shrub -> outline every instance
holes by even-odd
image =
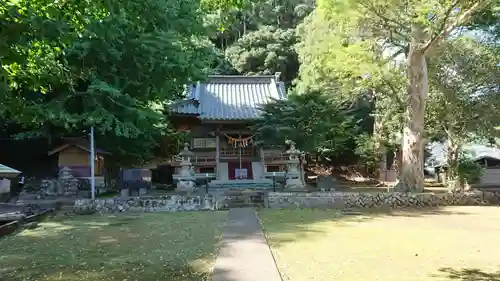
[[[459,177],[462,182],[466,182],[470,184],[476,183],[480,181],[482,175],[483,175],[484,171],[483,167],[469,158],[461,158],[463,159],[459,159],[459,162],[457,168],[457,173]]]

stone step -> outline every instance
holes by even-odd
[[[266,201],[265,200],[265,196],[226,196],[224,200],[222,201],[240,202],[254,202],[258,203]]]
[[[228,204],[221,204],[223,205],[219,206],[219,209],[223,210],[227,210],[233,208],[248,208],[246,207],[255,208],[259,208],[264,207],[264,204],[250,203],[236,203],[232,202]]]

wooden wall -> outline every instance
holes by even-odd
[[[58,153],[58,163],[59,167],[69,167],[75,170],[75,176],[86,177],[90,176],[90,165],[89,163],[90,153],[86,151],[76,147],[68,147]],[[94,164],[95,166],[95,171],[94,175],[98,176],[102,174],[103,169],[104,165],[104,158],[99,160],[95,160]]]

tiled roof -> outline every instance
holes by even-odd
[[[187,99],[173,105],[172,111],[181,114],[197,115],[201,120],[240,120],[257,119],[260,115],[259,107],[273,99],[284,99],[286,95],[284,83],[277,81],[277,76],[273,75],[265,76],[210,76],[207,82],[197,84],[188,88],[187,93]]]

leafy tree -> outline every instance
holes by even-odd
[[[359,157],[365,168],[365,170],[372,172],[376,170],[377,163],[381,162],[380,161],[377,144],[377,142],[374,142],[372,135],[364,133],[355,137],[356,147],[355,154]]]
[[[462,156],[458,158],[456,170],[457,178],[453,181],[454,185],[450,186],[453,188],[459,188],[464,189],[466,184],[471,184],[480,182],[480,180],[484,173],[484,169],[481,165],[465,155],[462,154]],[[458,186],[456,184],[458,180]]]
[[[200,21],[201,15],[198,2],[194,0],[180,1],[167,0],[163,1],[68,1],[58,2],[38,0],[34,1],[11,1],[0,3],[0,64],[0,86],[4,89],[0,93],[0,116],[22,126],[32,133],[28,135],[53,135],[80,134],[91,126],[95,126],[98,135],[104,138],[115,136],[120,140],[136,138],[137,142],[151,143],[160,127],[167,126],[162,109],[167,102],[178,98],[184,85],[203,78],[208,71],[213,55],[213,47],[205,37],[205,29]]]
[[[297,48],[301,64],[297,87],[302,91],[313,89],[321,92],[340,102],[354,101],[362,97],[372,104],[373,126],[368,132],[373,132],[370,138],[363,138],[367,143],[358,142],[358,150],[364,147],[371,147],[376,154],[372,156],[380,160],[380,169],[386,169],[387,164],[385,160],[387,151],[392,150],[401,143],[401,133],[403,120],[405,83],[404,70],[400,65],[391,64],[388,58],[383,55],[384,49],[358,45],[355,36],[345,31],[346,25],[335,24],[326,14],[316,9],[297,30],[301,40]]]
[[[310,0],[261,0],[254,4],[252,8],[252,20],[261,25],[265,25],[274,26],[278,28],[285,29],[295,28],[314,8],[314,1]]]
[[[316,26],[330,33],[315,32],[317,37],[309,36],[310,40],[303,42],[310,47],[310,52],[304,54],[302,62],[323,65],[322,72],[314,73],[305,67],[303,74],[301,69],[301,78],[310,75],[315,78],[332,74],[327,85],[330,89],[341,89],[346,92],[352,91],[345,89],[367,86],[355,83],[357,78],[364,75],[370,78],[375,87],[386,77],[388,65],[401,55],[406,63],[407,98],[404,102],[405,108],[405,123],[403,131],[403,158],[399,184],[397,188],[406,191],[423,189],[423,158],[424,118],[428,89],[427,55],[461,26],[467,24],[471,17],[489,5],[490,1],[438,1],[434,0],[418,1],[390,1],[386,0],[364,1],[323,0],[318,2],[318,8],[309,21],[319,21]],[[324,54],[328,54],[331,59],[324,60]],[[323,54],[319,59],[315,53]]]
[[[317,92],[310,92],[299,95],[295,94],[290,94],[287,100],[277,100],[272,103],[267,104],[262,108],[263,114],[263,118],[254,125],[257,140],[266,144],[281,145],[287,140],[291,140],[295,142],[298,149],[308,152],[317,152],[324,155],[334,155],[342,152],[345,145],[356,133],[355,121],[352,115],[349,115],[349,111],[341,108],[337,106],[333,106],[329,98]]]
[[[226,50],[226,57],[238,72],[248,74],[273,74],[277,72],[281,72],[285,81],[290,82],[296,77],[298,70],[298,60],[297,55],[294,49],[296,42],[295,30],[291,29],[284,30],[271,26],[262,26],[259,30],[248,33],[239,39]]]
[[[212,32],[211,40],[219,48],[223,50],[227,49],[236,41],[250,32],[258,30],[263,26],[272,26],[276,28],[285,30],[295,28],[312,10],[314,6],[314,1],[308,0],[259,0],[255,1],[244,1],[239,5],[224,6],[227,8],[213,9],[207,9],[205,19],[205,24]]]
[[[427,109],[427,130],[429,135],[437,140],[446,142],[447,152],[448,182],[458,184],[463,183],[458,177],[459,156],[463,151],[464,146],[472,142],[476,143],[481,142],[486,143],[498,136],[498,131],[492,129],[499,124],[500,116],[498,109],[500,97],[500,68],[498,64],[500,57],[500,50],[497,46],[480,42],[470,38],[458,38],[460,39],[446,41],[436,49],[429,64],[431,90],[429,96],[429,105]]]
[[[474,31],[472,32],[480,33],[482,36],[489,37],[488,39],[495,40],[500,40],[500,6],[498,1],[491,1],[490,4],[480,11],[477,12],[470,23],[466,26],[467,30]]]

